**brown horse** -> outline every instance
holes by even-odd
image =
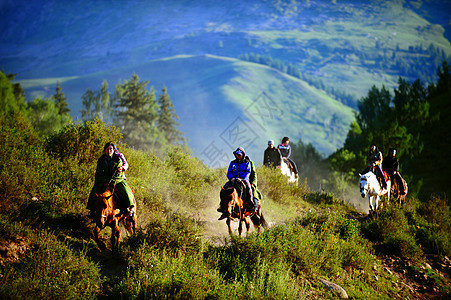
[[[121,236],[121,232],[119,227],[119,223],[122,222],[124,226],[131,235],[135,233],[137,220],[136,213],[136,205],[135,207],[135,211],[131,216],[127,213],[121,214],[119,203],[113,196],[113,188],[109,186],[106,191],[100,194],[96,194],[95,210],[96,218],[96,226],[93,232],[95,240],[101,250],[105,250],[106,246],[104,242],[99,240],[99,234],[101,230],[108,226],[112,228],[111,240],[112,250],[114,251],[119,244]]]
[[[394,177],[397,175],[394,175],[392,181],[393,183],[391,187],[391,194],[395,199],[395,200],[399,202],[400,205],[404,205],[405,201],[408,191],[408,187],[406,181],[401,177],[399,173],[398,172],[399,177],[397,178]],[[398,180],[402,180],[402,181],[404,187],[404,191],[402,191],[400,190],[400,186],[398,182]]]
[[[255,214],[254,208],[244,204],[243,197],[245,193],[246,186],[241,179],[237,179],[230,182],[221,190],[220,195],[221,200],[220,205],[222,209],[228,216],[226,220],[226,223],[228,227],[229,234],[232,235],[232,230],[230,224],[232,220],[238,220],[239,224],[238,230],[240,237],[242,232],[242,226],[243,220],[246,224],[247,233],[249,232],[250,226],[249,218],[250,218],[255,228],[260,232],[260,227],[267,228],[267,224],[261,211],[261,203],[259,202],[258,210]]]

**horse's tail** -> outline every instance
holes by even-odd
[[[261,226],[266,229],[268,226],[268,225],[262,213],[259,218],[256,214],[253,215],[251,216],[251,220],[255,228],[256,227]]]

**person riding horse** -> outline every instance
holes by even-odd
[[[291,165],[295,174],[295,177],[298,178],[298,171],[297,167],[295,163],[292,159],[289,158],[291,154],[291,146],[289,145],[289,141],[290,142],[288,137],[284,137],[282,140],[281,144],[278,145],[278,149],[279,149],[282,156],[282,158],[288,165],[292,164]]]
[[[370,145],[370,150],[367,156],[367,168],[364,170],[362,174],[364,174],[371,170],[373,170],[373,171],[378,178],[384,190],[385,189],[387,188],[387,182],[386,182],[384,174],[381,167],[383,161],[383,157],[376,144],[375,145],[374,143]]]
[[[274,146],[274,142],[273,140],[269,140],[268,142],[268,146],[264,153],[263,165],[270,167],[274,167],[280,168],[282,163],[282,156],[280,150]]]
[[[246,187],[246,191],[248,195],[247,201],[255,206],[255,211],[259,210],[258,209],[258,199],[253,197],[253,192],[250,180],[252,168],[250,159],[246,156],[243,148],[239,146],[233,153],[235,157],[235,160],[231,161],[228,168],[227,177],[229,180],[224,186],[226,189],[232,182],[238,178],[242,179]],[[221,207],[216,210],[222,214],[218,220],[221,220],[227,217],[227,213]]]
[[[384,160],[382,164],[383,170],[387,172],[389,175],[392,181],[396,181],[398,185],[401,196],[405,194],[405,188],[402,177],[401,176],[399,172],[399,162],[397,157],[396,156],[397,151],[394,147],[389,149],[389,154]]]
[[[113,143],[109,142],[104,147],[104,154],[98,159],[95,177],[95,182],[88,199],[87,207],[90,211],[90,218],[95,218],[94,206],[96,195],[105,192],[108,185],[112,184],[114,187],[114,192],[121,202],[121,212],[130,216],[133,215],[135,205],[133,192],[128,184],[127,184],[124,172],[127,168],[129,164],[124,164],[125,156],[123,159],[114,151],[117,149]]]

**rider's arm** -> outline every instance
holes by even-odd
[[[251,169],[250,162],[249,162],[247,163],[246,163],[245,167],[240,177],[245,180],[249,181],[250,177]]]
[[[116,153],[121,160],[122,162],[122,171],[126,171],[127,170],[129,166],[127,161],[126,161],[125,157],[121,152],[120,154],[117,150]]]
[[[233,163],[230,163],[228,169],[227,173],[227,177],[230,181],[233,177],[234,178],[233,172],[232,171],[232,167]]]

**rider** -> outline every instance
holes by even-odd
[[[281,166],[282,160],[282,156],[280,150],[274,146],[274,141],[269,139],[267,148],[264,152],[264,156],[263,165],[271,167],[276,167],[280,168]]]
[[[290,162],[293,167],[296,179],[297,177],[298,179],[298,172],[297,167],[293,160],[289,158],[291,154],[291,146],[289,145],[289,141],[290,142],[288,137],[284,137],[282,140],[281,144],[278,145],[278,149],[279,149],[283,159],[289,166]]]
[[[387,187],[387,183],[381,167],[383,159],[382,153],[378,150],[378,148],[376,144],[372,143],[370,146],[370,150],[367,156],[367,167],[363,173],[363,174],[366,173],[371,170],[374,170],[375,175],[377,176],[382,184],[382,186],[385,190]]]
[[[133,214],[135,205],[133,192],[125,180],[124,172],[128,165],[124,167],[123,159],[115,152],[115,147],[113,143],[109,142],[104,147],[104,154],[98,159],[95,177],[95,182],[88,199],[87,208],[91,210],[89,217],[94,218],[95,217],[94,206],[96,193],[103,193],[109,184],[113,184],[115,192],[119,193],[122,205],[121,212],[126,213],[130,216]]]
[[[245,151],[242,147],[238,147],[233,153],[235,157],[235,160],[231,161],[228,168],[227,176],[229,180],[224,187],[228,186],[231,182],[237,178],[241,178],[246,186],[246,190],[250,203],[254,203],[253,199],[253,195],[252,188],[250,183],[251,165],[250,159],[245,155]],[[220,208],[219,207],[218,211],[223,213],[218,220],[221,220],[227,217],[227,213]]]
[[[387,172],[392,180],[396,180],[397,183],[399,187],[400,193],[401,195],[405,194],[405,189],[401,175],[399,173],[399,162],[397,157],[396,156],[397,150],[394,148],[390,148],[389,151],[389,155],[384,159],[382,164],[383,170]]]

